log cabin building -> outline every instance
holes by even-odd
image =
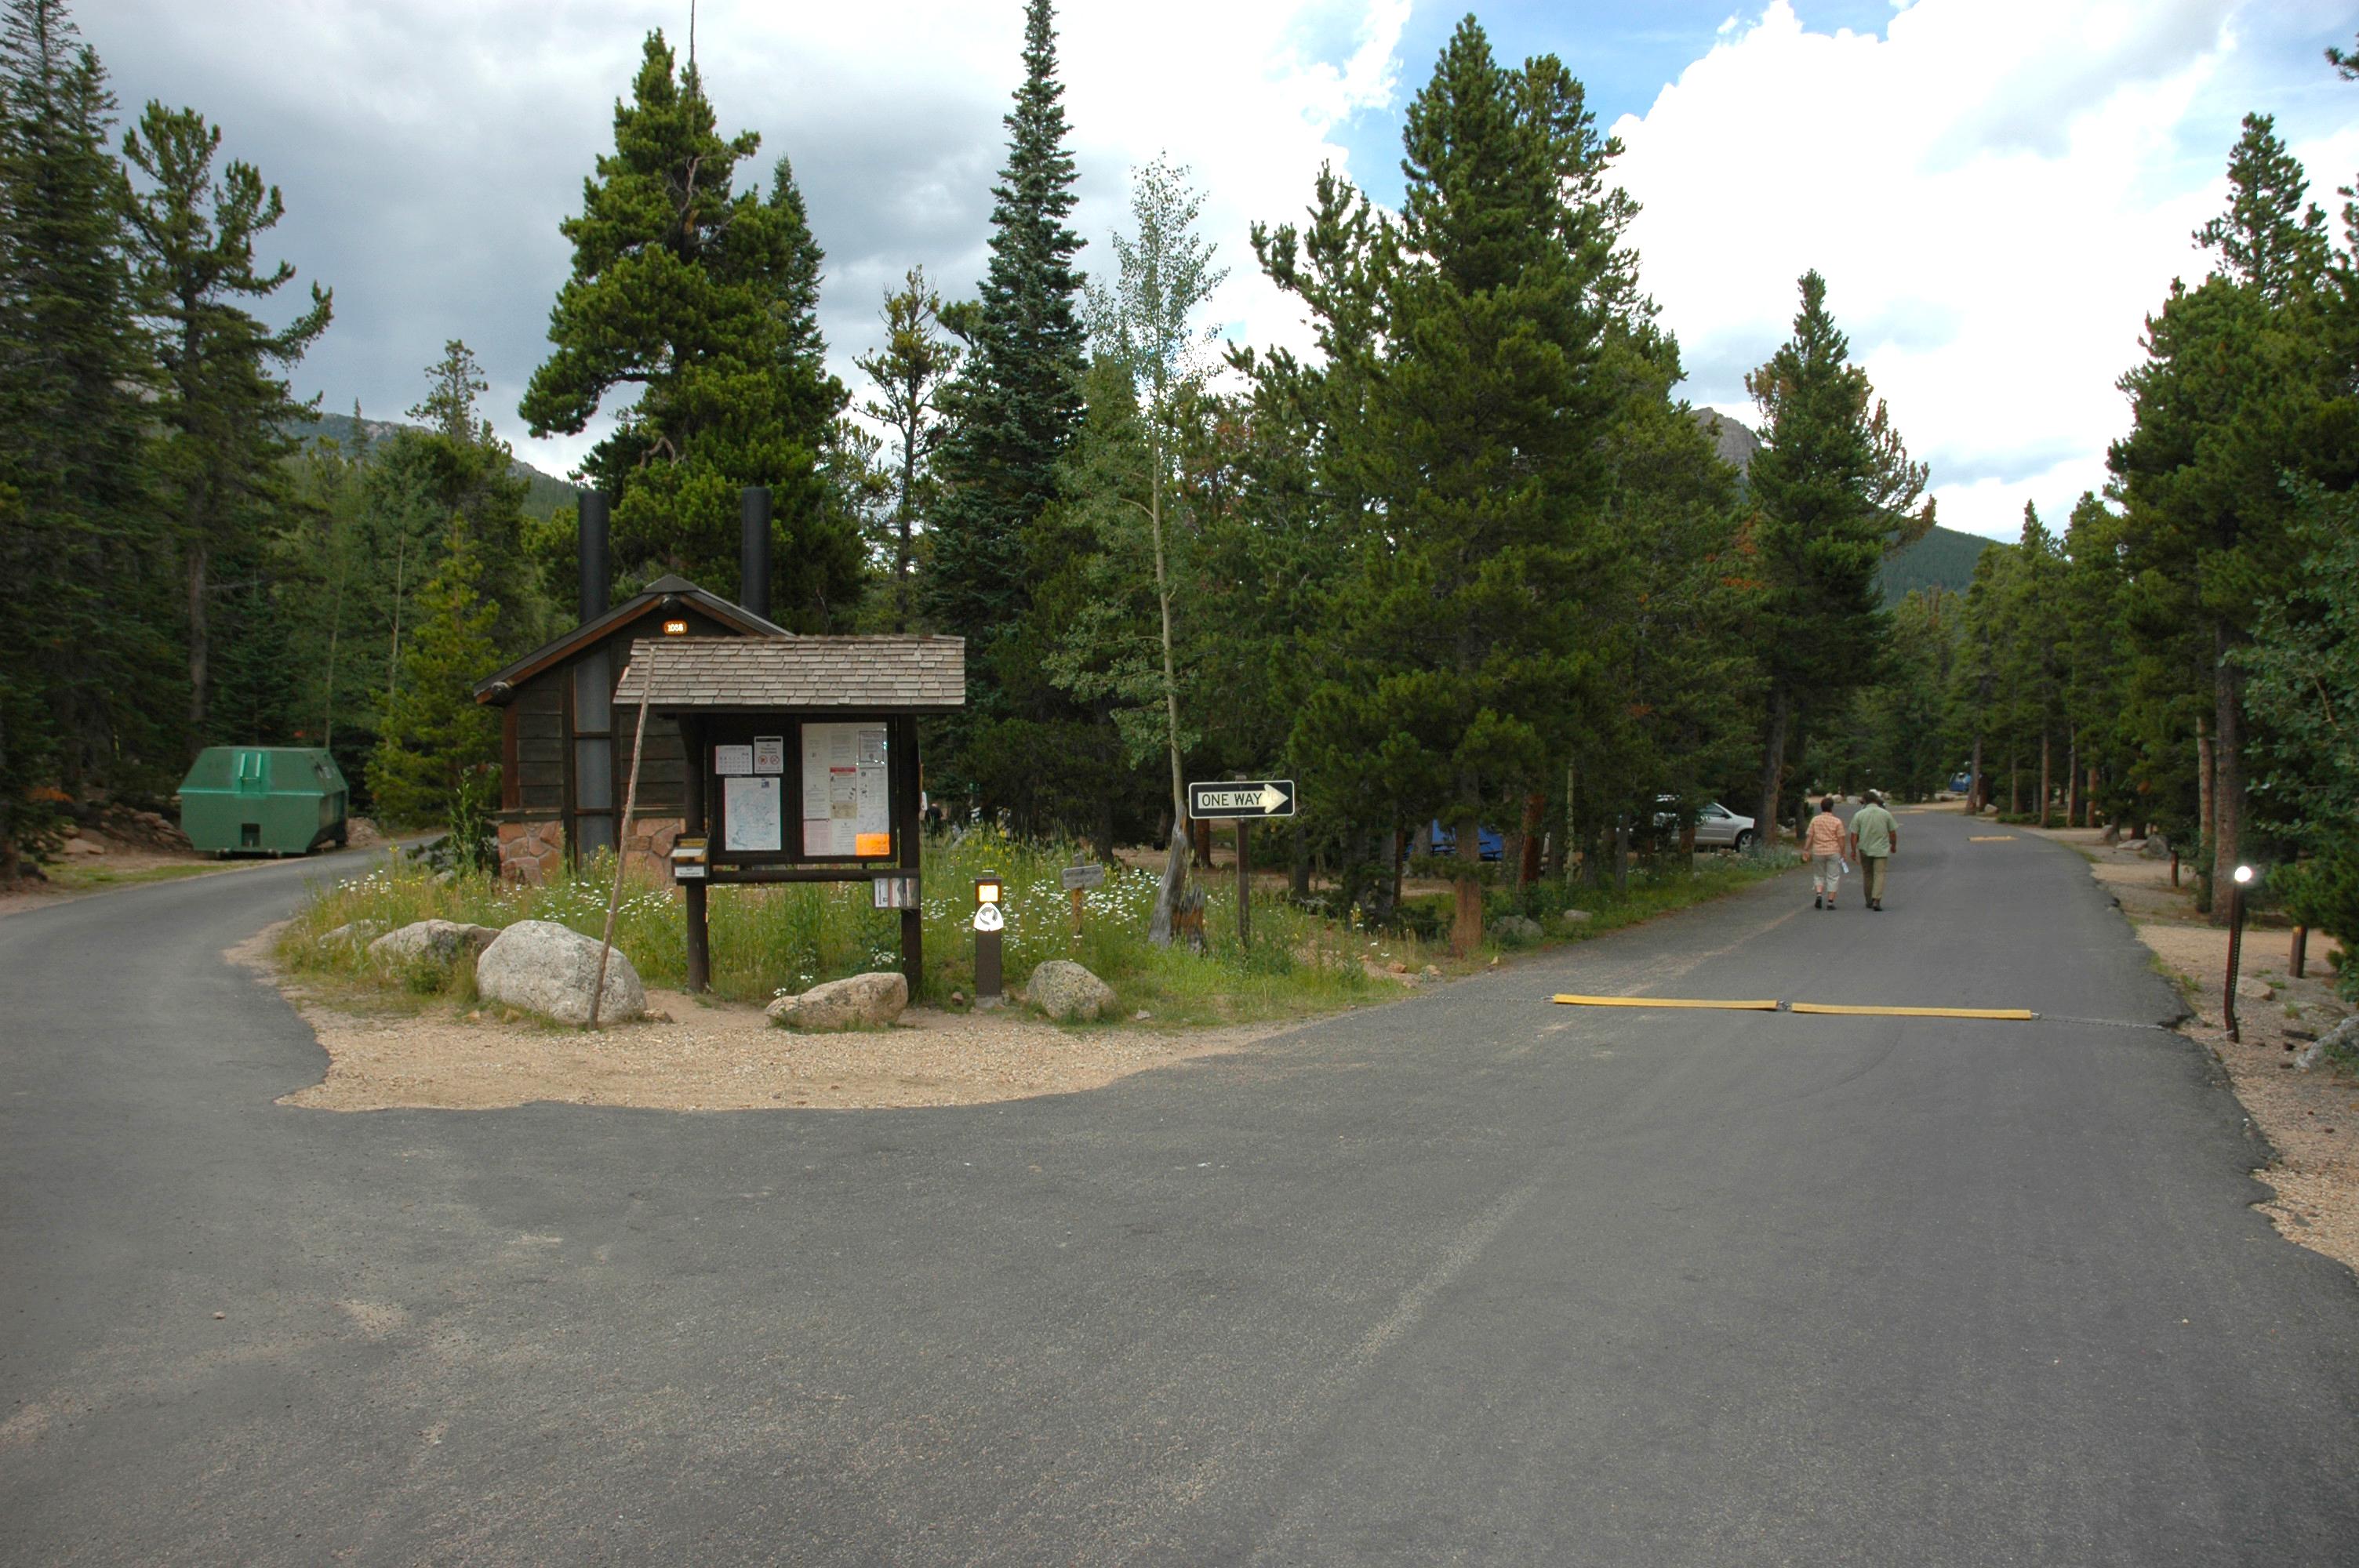
[[[672,718],[649,715],[631,844],[615,843],[630,775],[636,708],[616,705],[613,696],[636,639],[664,636],[787,638],[793,635],[768,620],[769,503],[766,492],[752,491],[745,497],[740,603],[733,603],[678,576],[660,577],[635,596],[609,608],[608,503],[604,496],[584,495],[581,512],[581,624],[478,683],[473,697],[502,714],[502,795],[496,829],[502,877],[536,885],[602,849],[620,849],[630,861],[669,877],[671,844],[681,830],[686,768],[679,724]]]

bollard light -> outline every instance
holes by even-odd
[[[2223,1018],[2229,1041],[2240,1043],[2241,1038],[2235,1006],[2242,931],[2245,920],[2244,891],[2254,881],[2255,870],[2247,864],[2238,864],[2232,875],[2229,946],[2223,989]]]
[[[1003,882],[999,873],[987,871],[975,880],[976,912],[973,923],[975,938],[975,1005],[982,1009],[996,1008],[1002,1001],[1002,951],[1005,917],[1002,910]]]

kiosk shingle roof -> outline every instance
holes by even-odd
[[[636,640],[614,694],[616,702],[635,707],[640,702],[642,674],[652,659],[653,679],[647,705],[661,709],[841,708],[874,712],[940,711],[961,708],[964,699],[963,639],[951,636],[875,635],[777,638],[678,637]]]

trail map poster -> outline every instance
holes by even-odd
[[[888,857],[892,852],[886,736],[885,726],[842,722],[810,722],[800,726],[803,852],[809,856]]]
[[[723,778],[723,849],[730,851],[777,852],[783,849],[782,779],[773,776],[737,776]]]

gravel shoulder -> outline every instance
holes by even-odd
[[[278,971],[269,954],[280,927],[272,925],[225,956],[274,979],[330,1056],[323,1081],[282,1098],[281,1104],[343,1112],[396,1108],[484,1109],[548,1102],[692,1111],[798,1108],[852,1109],[978,1105],[1093,1089],[1142,1071],[1246,1048],[1290,1026],[1281,1022],[1166,1033],[1139,1022],[1067,1028],[1008,1009],[971,1014],[913,1006],[889,1029],[810,1036],[773,1026],[760,1009],[651,989],[648,1018],[591,1033],[435,1001],[417,1011],[313,992]]]
[[[2289,974],[2289,934],[2285,930],[2246,926],[2239,969],[2250,988],[2267,995],[2239,994],[2239,1043],[2227,1040],[2222,1004],[2229,936],[2195,912],[2190,886],[2172,889],[2168,860],[2147,860],[2125,844],[2105,844],[2099,829],[2003,829],[2066,842],[2090,860],[2093,879],[2118,901],[2140,939],[2185,997],[2191,1014],[2180,1027],[2220,1062],[2246,1113],[2275,1152],[2275,1159],[2253,1173],[2277,1195],[2260,1207],[2286,1237],[2359,1271],[2359,1079],[2323,1065],[2310,1072],[2294,1069],[2297,1052],[2348,1011],[2325,979],[2334,941],[2312,933],[2304,979]]]

